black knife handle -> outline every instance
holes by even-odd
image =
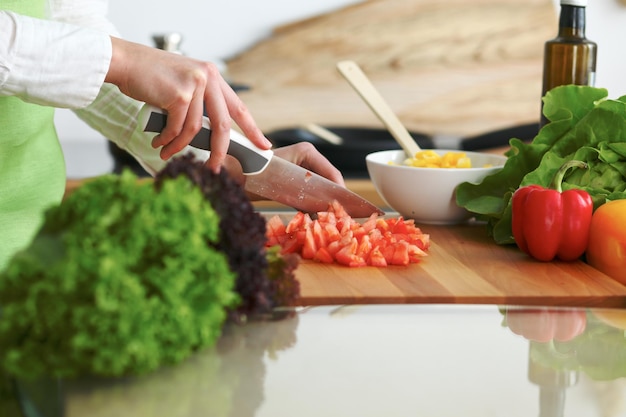
[[[240,162],[244,174],[249,175],[257,174],[263,171],[272,158],[273,154],[273,150],[262,150],[255,146],[249,139],[235,131],[231,129],[230,142],[227,153],[235,158]],[[143,131],[148,132],[160,133],[166,125],[167,117],[163,110],[154,107],[146,104],[140,114],[140,124],[143,119]],[[210,145],[211,131],[208,117],[203,117],[203,126],[189,144],[191,146],[200,149],[210,151]]]

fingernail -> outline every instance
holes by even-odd
[[[159,154],[161,159],[165,161],[167,161],[170,157],[169,152],[164,148],[162,148]]]
[[[158,148],[160,145],[159,141],[160,137],[160,135],[156,135],[151,142],[151,146],[154,148]]]

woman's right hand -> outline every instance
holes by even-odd
[[[269,149],[272,145],[255,123],[246,106],[223,78],[214,64],[112,37],[113,55],[105,81],[116,85],[125,94],[135,99],[164,109],[168,115],[167,124],[161,133],[154,138],[152,146],[156,148],[161,146],[160,157],[166,160],[189,144],[202,125],[202,119],[205,108],[212,126],[211,153],[208,163],[209,168],[217,171],[223,165],[230,140],[230,132],[232,120],[240,127],[245,136],[261,149]]]

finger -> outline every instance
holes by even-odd
[[[254,143],[254,144],[263,149],[268,149],[272,147],[272,143],[264,135],[254,120],[247,107],[239,97],[223,78],[221,81],[221,87],[228,110],[232,118],[241,129],[244,135]]]
[[[208,163],[209,168],[218,173],[225,159],[230,141],[231,119],[228,108],[222,95],[214,92],[221,92],[219,85],[219,81],[217,82],[210,80],[205,93],[205,101],[207,114],[210,121],[211,129],[211,151]]]
[[[340,185],[345,187],[344,179],[341,171],[329,162],[327,158],[320,153],[310,142],[300,142],[295,144],[275,149],[275,154],[314,172]]]
[[[161,151],[161,158],[165,160],[170,158],[175,154],[183,150],[191,141],[200,130],[202,126],[203,108],[202,94],[195,94],[188,106],[186,118],[183,127],[178,136],[172,139]]]
[[[319,161],[314,161],[309,165],[311,170],[344,187],[345,187],[345,182],[341,171],[324,159]]]
[[[165,109],[167,113],[167,122],[161,133],[153,138],[152,144],[153,148],[156,148],[164,146],[170,143],[173,139],[179,135],[183,127],[184,121],[185,121],[186,109],[183,111],[176,109],[169,111]]]
[[[242,169],[241,165],[237,159],[231,156],[227,155],[222,166],[222,168],[226,170],[229,174],[231,178],[232,178],[242,186],[244,186],[245,182],[245,176]]]

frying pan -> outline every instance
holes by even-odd
[[[488,132],[474,136],[459,139],[455,147],[449,147],[439,144],[435,139],[435,147],[449,149],[457,149],[469,151],[479,151],[487,149],[508,146],[510,138],[516,138],[528,143],[532,141],[539,131],[539,122],[533,122],[516,126],[510,127]]]
[[[304,128],[285,128],[266,133],[267,138],[271,140],[275,147],[285,146],[304,141],[310,142],[332,163],[348,178],[367,178],[368,174],[365,159],[366,155],[374,151],[400,149],[399,145],[386,129],[359,127],[323,127],[338,135],[343,139],[343,144],[337,145],[327,142]],[[517,138],[528,143],[537,135],[539,127],[535,122],[488,132],[470,137],[451,137],[433,136],[411,131],[410,134],[422,149],[443,149],[473,151],[478,151],[506,146],[511,138]]]

